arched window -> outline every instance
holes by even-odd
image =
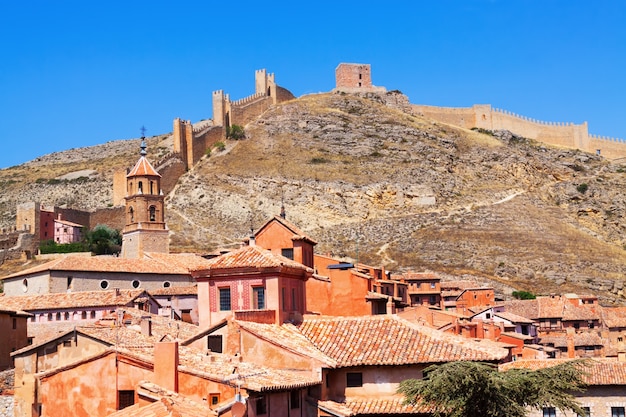
[[[143,185],[142,181],[139,181],[138,184],[138,192],[139,194],[143,194]]]
[[[149,217],[150,221],[156,221],[156,207],[154,206],[150,206],[149,211]]]
[[[154,194],[154,182],[152,181],[150,181],[150,194]]]
[[[129,223],[133,223],[134,221],[134,210],[131,206],[129,209]]]

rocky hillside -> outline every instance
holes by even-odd
[[[394,92],[381,95],[318,94],[306,96],[274,107],[246,128],[246,140],[227,141],[225,151],[214,150],[179,180],[179,184],[167,198],[167,220],[172,233],[172,247],[179,250],[207,251],[236,244],[285,206],[287,217],[319,242],[317,251],[386,267],[393,271],[431,269],[450,276],[469,276],[487,280],[504,292],[520,288],[538,293],[561,292],[597,293],[605,304],[623,301],[622,288],[626,275],[626,164],[612,163],[597,156],[576,151],[551,148],[505,132],[476,132],[440,124],[411,113],[406,97]],[[98,152],[73,150],[0,171],[0,206],[4,225],[10,225],[15,203],[34,199],[56,204],[65,203],[84,209],[110,204],[112,169],[131,165],[137,157],[138,141],[106,143]],[[156,160],[171,149],[171,139],[166,135],[149,139],[149,158]],[[60,180],[62,174],[90,171],[90,176]],[[71,159],[80,151],[86,155],[84,161]]]

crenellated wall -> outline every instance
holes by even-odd
[[[490,130],[508,130],[518,135],[553,145],[579,149],[593,154],[598,152],[607,158],[612,159],[626,157],[626,141],[622,139],[600,137],[589,134],[587,122],[580,124],[556,122],[546,122],[533,119],[504,110],[490,107],[492,105],[476,105],[465,108],[455,108],[419,105],[412,105],[412,109],[416,113],[440,122],[454,125],[469,129],[474,128],[480,128]]]

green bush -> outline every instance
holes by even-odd
[[[512,296],[517,299],[524,300],[535,299],[536,297],[533,293],[526,291],[512,291]]]
[[[215,143],[213,147],[219,151],[221,152],[225,150],[225,144],[223,142],[219,141]]]
[[[237,140],[246,138],[245,137],[245,132],[243,127],[239,125],[231,125],[233,126],[228,126],[226,130],[226,136],[228,139],[232,139]]]
[[[588,185],[589,184],[583,183],[576,187],[577,191],[583,194],[588,190]]]

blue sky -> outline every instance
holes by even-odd
[[[235,100],[254,93],[254,70],[264,68],[275,74],[277,83],[298,95],[330,91],[334,86],[334,71],[339,62],[371,63],[373,84],[403,91],[413,103],[460,107],[483,103],[544,121],[588,123],[590,133],[626,139],[626,1],[534,0],[339,1],[294,2],[202,1],[54,1],[0,1],[0,168],[16,165],[48,153],[140,136],[140,126],[146,126],[148,136],[170,132],[175,116],[195,122],[212,116],[211,92],[221,88]]]

